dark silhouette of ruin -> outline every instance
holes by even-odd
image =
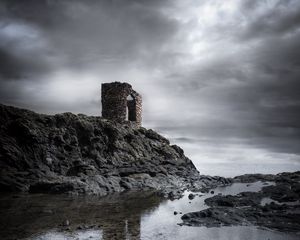
[[[129,121],[134,123],[138,126],[141,126],[142,118],[142,98],[140,94],[133,90],[131,85],[127,83],[114,82],[110,83],[103,83],[101,88],[102,100],[102,117],[122,123]]]

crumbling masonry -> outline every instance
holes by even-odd
[[[133,90],[131,85],[127,83],[114,82],[112,83],[106,83],[102,84],[101,92],[102,96],[102,117],[116,121],[122,123],[129,121],[134,123],[138,126],[141,126],[142,118],[142,98],[140,94]]]

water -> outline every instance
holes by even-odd
[[[261,200],[260,204],[263,206],[265,206],[267,204],[271,204],[272,202],[278,205],[282,205],[284,204],[292,206],[294,205],[298,205],[300,204],[300,200],[292,202],[279,202],[268,197],[266,197],[262,199]]]
[[[190,192],[186,192],[183,198],[174,201],[162,199],[152,192],[142,192],[117,194],[101,198],[97,197],[78,197],[37,194],[39,195],[0,196],[0,233],[1,239],[60,240],[80,240],[87,239],[91,240],[102,239],[109,240],[116,239],[120,240],[141,239],[170,239],[174,240],[185,239],[228,239],[232,240],[239,239],[248,240],[252,239],[293,240],[299,239],[299,235],[283,233],[258,228],[254,226],[216,227],[212,228],[180,226],[182,214],[207,208],[204,202],[205,198],[218,194],[237,194],[244,191],[258,191],[264,186],[270,183],[257,182],[250,184],[237,183],[227,187],[219,187],[214,190],[214,194],[208,193],[200,193],[192,200],[187,199]],[[67,222],[69,222],[69,226],[59,226]],[[174,215],[175,210],[178,214]]]
[[[45,240],[53,239],[58,240],[65,240],[80,239],[84,240],[93,239],[103,239],[103,234],[101,230],[87,230],[85,231],[74,231],[70,233],[51,231],[50,231],[44,234],[39,235],[35,237],[31,237],[34,239]]]

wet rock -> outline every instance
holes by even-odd
[[[224,226],[251,225],[252,224],[269,228],[276,230],[290,232],[298,232],[300,228],[300,213],[299,215],[300,206],[288,206],[285,208],[274,203],[272,207],[257,208],[253,207],[246,208],[216,207],[206,209],[202,211],[185,214],[182,216],[183,224],[191,226],[205,226],[209,227]]]
[[[244,174],[246,175],[237,176],[233,179],[235,182],[248,183],[252,183],[258,181],[274,181],[275,175],[267,174]]]
[[[195,198],[195,194],[190,193],[188,196],[189,199],[192,200]]]
[[[229,197],[228,195],[226,198],[218,197],[220,196],[215,196],[215,197],[207,199],[205,201],[206,204],[211,206],[212,205],[220,206],[233,207],[234,205],[234,204]]]
[[[187,213],[182,216],[183,221],[182,225],[193,226],[205,226],[209,227],[224,226],[251,225],[256,225],[280,231],[291,232],[300,232],[300,205],[299,200],[300,198],[298,186],[299,182],[300,172],[293,173],[286,173],[274,175],[247,175],[242,177],[234,178],[245,182],[247,178],[249,181],[254,182],[257,176],[257,181],[273,180],[277,185],[265,186],[258,192],[243,192],[237,195],[218,195],[205,199],[205,202],[210,208],[197,212]],[[261,204],[263,198],[275,199],[277,202],[273,201],[263,206]]]
[[[168,195],[167,193],[166,197],[171,200],[180,199],[183,195],[183,190],[173,189],[172,191],[168,192]]]
[[[296,189],[292,189],[292,186],[289,184],[285,183],[285,184],[280,183],[275,186],[267,186],[263,188],[263,191],[265,195],[271,196],[271,198],[280,202],[290,202],[295,201],[300,199],[300,195],[299,192],[296,191]]]
[[[244,215],[242,214],[236,214],[234,210],[230,209],[226,209],[225,211],[221,208],[214,208],[212,209],[207,209],[202,211],[189,213],[185,214],[180,218],[183,220],[184,225],[199,226],[215,227],[222,226],[239,225],[244,222]]]

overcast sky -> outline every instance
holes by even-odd
[[[25,0],[1,0],[0,8],[0,102],[30,109],[44,113],[70,112],[101,115],[100,88],[102,82],[123,81],[131,83],[136,91],[143,95],[143,120],[144,126],[156,129],[178,142],[200,146],[203,142],[228,148],[227,144],[237,143],[252,147],[270,155],[277,153],[277,158],[292,158],[295,166],[300,169],[300,0],[294,0],[146,0],[89,0],[83,1]],[[242,154],[236,153],[235,157],[243,158]]]

